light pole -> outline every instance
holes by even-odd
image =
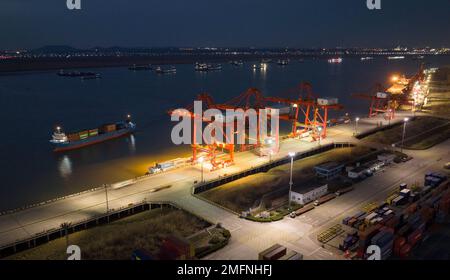
[[[201,183],[205,182],[204,181],[203,168],[204,158],[202,157],[201,156],[198,160],[199,163],[200,161],[201,165]]]
[[[358,123],[360,119],[359,117],[356,117],[355,122],[355,137],[357,135],[358,131]]]
[[[402,135],[401,151],[403,153],[404,140],[406,131],[406,125],[409,120],[409,118],[404,118],[403,132]]]
[[[289,188],[288,207],[290,210],[291,206],[291,194],[293,182],[292,178],[293,172],[293,159],[295,155],[295,152],[289,152],[288,154],[291,159],[290,170],[290,175]]]
[[[322,127],[319,127],[317,128],[319,132],[319,141],[318,142],[319,146],[321,146],[321,142],[322,132],[321,134],[322,130]]]
[[[109,211],[109,206],[108,195],[107,186],[108,185],[104,184],[105,193],[106,203],[106,213],[110,212]]]

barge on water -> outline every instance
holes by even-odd
[[[131,121],[130,116],[127,116],[127,120],[114,123],[105,124],[97,128],[93,129],[84,130],[67,134],[62,131],[61,127],[58,126],[54,132],[50,141],[54,148],[53,152],[59,152],[72,150],[99,143],[128,135],[134,132],[137,126]]]

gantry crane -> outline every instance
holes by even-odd
[[[328,115],[328,110],[339,110],[343,108],[343,106],[339,104],[335,98],[319,98],[313,93],[311,84],[307,82],[302,82],[299,86],[288,92],[290,96],[288,97],[265,97],[266,101],[269,102],[289,105],[294,111],[286,115],[280,115],[280,119],[292,122],[292,129],[289,137],[298,137],[302,135],[306,132],[311,135],[313,140],[323,139],[327,137]],[[294,96],[291,95],[293,91]]]
[[[183,110],[169,110],[170,115],[176,114],[182,117],[188,117],[192,119],[192,137],[191,141],[192,155],[192,163],[194,164],[199,161],[199,153],[207,159],[203,159],[210,161],[213,170],[218,169],[233,164],[234,160],[234,145],[227,140],[225,142],[216,140],[213,134],[213,140],[209,143],[203,143],[205,139],[202,139],[201,144],[197,136],[197,129],[203,130],[203,123],[210,124],[215,120],[203,117],[203,112],[198,116],[194,110],[194,103],[186,107],[187,113]],[[207,93],[203,93],[198,95],[194,101],[198,101],[202,102],[202,108],[211,109],[217,109],[211,96]],[[223,154],[225,157],[218,158],[218,152],[219,150],[227,152]],[[221,133],[224,137],[228,136],[223,132],[223,127],[215,127],[215,129],[222,129]],[[201,124],[201,127],[197,127],[199,120]]]
[[[211,124],[213,120],[204,118],[203,116],[196,116],[194,110],[193,104],[186,108],[189,112],[189,117],[193,118],[192,153],[192,162],[197,163],[199,153],[203,153],[208,160],[210,160],[213,169],[217,169],[234,163],[234,153],[236,146],[239,146],[239,151],[244,151],[256,148],[262,146],[262,142],[260,130],[260,110],[266,109],[264,103],[265,101],[261,92],[255,88],[249,88],[238,96],[224,103],[216,103],[210,94],[206,93],[202,93],[197,96],[195,100],[202,102],[202,108],[209,109],[215,109],[220,110],[223,114],[227,110],[231,110],[235,111],[239,109],[245,113],[248,109],[255,109],[257,123],[256,132],[256,139],[249,139],[249,134],[246,132],[249,127],[244,127],[244,131],[239,134],[241,138],[238,145],[234,138],[236,134],[235,130],[238,120],[235,118],[228,119],[227,117],[223,118],[223,127],[214,127],[213,133],[218,129],[223,136],[225,141],[213,139],[213,143],[200,144],[196,136],[197,130],[202,128],[198,128],[195,120],[199,120],[203,123]],[[227,153],[229,157],[218,161],[218,153],[219,149]],[[279,139],[278,134],[273,136],[275,144],[278,148]],[[230,127],[231,135],[227,135],[227,127]],[[247,117],[244,113],[244,123],[249,124],[246,120]],[[168,112],[171,113],[177,113],[176,109]],[[249,140],[255,140],[255,144],[251,144]],[[270,113],[267,118],[270,119]]]
[[[370,118],[375,117],[380,113],[385,114],[385,118],[390,120],[395,117],[395,111],[398,106],[397,99],[392,96],[394,95],[387,93],[383,86],[378,82],[369,92],[370,93],[365,93],[353,94],[352,97],[357,98],[369,100],[370,102],[368,117]]]

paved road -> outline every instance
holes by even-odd
[[[235,215],[191,195],[191,188],[195,180],[200,179],[200,166],[191,166],[152,176],[145,180],[127,187],[108,191],[110,210],[146,200],[151,201],[172,201],[189,211],[214,223],[220,222],[233,233],[229,246],[207,257],[213,259],[255,259],[258,252],[275,243],[283,244],[304,254],[306,259],[326,259],[338,257],[323,249],[317,244],[312,233],[324,227],[333,220],[375,196],[382,194],[384,188],[413,175],[421,176],[420,170],[432,166],[435,155],[442,154],[448,161],[448,142],[427,151],[414,153],[415,159],[400,167],[389,168],[382,176],[375,176],[365,181],[353,192],[330,202],[297,219],[286,218],[278,222],[267,224],[261,224],[240,219]],[[106,212],[105,191],[99,190],[61,200],[45,205],[6,215],[0,216],[0,246],[16,241],[53,228],[58,228],[62,222],[75,222]],[[245,152],[236,154],[236,165],[213,172],[205,172],[205,180],[211,180],[225,173],[230,174],[237,171],[261,164],[269,159],[258,157],[251,152]],[[329,137],[321,143],[346,141],[359,142],[352,137],[355,127],[352,123],[329,129]],[[280,153],[273,156],[273,159],[285,157],[289,151],[303,152],[319,144],[299,140],[289,139],[280,143]],[[380,118],[361,119],[358,124],[358,132],[375,128],[377,122],[384,121]],[[151,191],[170,184],[170,188],[155,192]],[[395,121],[401,121],[405,115],[400,113]]]

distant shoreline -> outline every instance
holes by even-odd
[[[290,57],[275,55],[246,55],[242,56],[224,55],[196,55],[188,56],[162,55],[160,56],[118,56],[96,57],[83,57],[61,58],[27,58],[13,59],[0,61],[0,74],[7,73],[35,71],[44,71],[65,69],[78,68],[94,68],[117,67],[128,67],[134,64],[139,65],[153,64],[154,65],[177,64],[191,64],[197,62],[209,62],[224,63],[232,60],[253,61],[259,60],[264,58],[277,59],[283,58],[296,59],[302,58],[305,56],[288,56]]]
[[[296,60],[303,59],[327,59],[331,57],[330,55],[287,55],[283,54],[263,55],[251,54],[253,55],[169,55],[147,56],[114,56],[55,58],[22,58],[3,60],[0,61],[0,74],[7,74],[23,72],[60,70],[61,69],[99,68],[118,67],[128,67],[134,64],[139,65],[153,64],[153,65],[176,64],[191,64],[197,62],[210,62],[223,63],[235,60],[250,61],[257,61],[263,59],[273,59],[271,60],[286,59]],[[346,55],[342,57],[356,58],[362,55]],[[410,55],[405,58],[410,59],[415,56]],[[374,57],[384,57],[386,56],[374,55]]]

